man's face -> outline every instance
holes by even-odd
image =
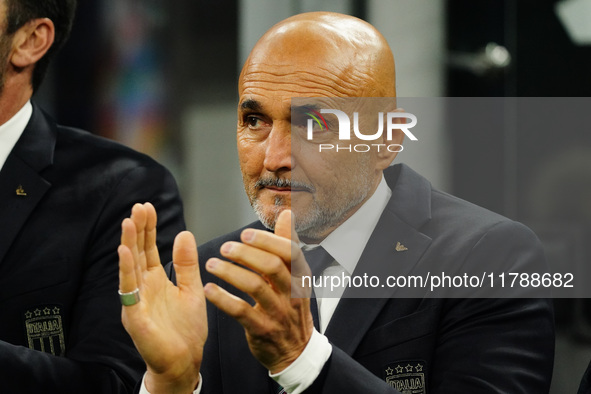
[[[244,185],[251,204],[262,222],[269,228],[273,228],[277,215],[284,209],[291,207],[296,219],[296,230],[301,238],[307,242],[321,240],[344,221],[372,194],[380,179],[381,169],[376,168],[376,156],[371,153],[351,153],[347,151],[318,153],[318,144],[308,141],[299,133],[291,131],[291,97],[337,97],[356,96],[356,91],[343,89],[341,77],[324,68],[311,65],[285,64],[279,65],[253,63],[247,64],[241,76],[238,112],[237,144]]]

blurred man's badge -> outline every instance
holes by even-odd
[[[65,341],[64,330],[61,307],[57,305],[43,305],[37,307],[29,308],[24,314],[25,328],[29,348],[51,354],[57,356],[65,356]]]
[[[426,363],[421,360],[405,360],[392,363],[385,367],[383,374],[386,382],[402,394],[426,394]]]

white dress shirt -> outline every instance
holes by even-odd
[[[392,193],[383,176],[381,181],[373,195],[346,221],[325,238],[320,244],[335,260],[339,265],[336,271],[333,267],[328,267],[327,270],[334,270],[329,275],[340,275],[343,271],[350,276],[354,271],[366,245],[370,238],[390,198]],[[318,300],[319,308],[319,316],[321,332],[324,333],[332,316],[340,298],[333,297]],[[324,275],[328,275],[325,270]]]
[[[13,148],[22,134],[32,115],[32,106],[29,100],[10,120],[0,126],[0,170],[1,170]]]
[[[349,276],[353,273],[367,243],[380,218],[382,213],[389,201],[392,193],[383,176],[381,181],[373,195],[346,221],[334,231],[319,244],[334,258],[338,265],[329,266],[322,274],[327,275],[339,275],[343,272]],[[332,347],[324,333],[341,298],[334,297],[317,299],[321,333],[315,329],[305,349],[293,363],[282,371],[276,374],[268,374],[289,394],[299,394],[312,385],[322,370],[332,351]],[[142,380],[140,394],[149,394]],[[199,394],[201,390],[202,379],[193,394]],[[318,245],[308,245],[312,249]],[[326,270],[332,270],[328,274]]]

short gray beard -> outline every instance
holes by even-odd
[[[300,224],[299,230],[297,226],[298,222],[296,219],[296,231],[303,237],[315,240],[323,239],[331,228],[337,228],[344,220],[348,213],[363,202],[367,196],[367,191],[365,191],[353,200],[349,200],[346,205],[340,207],[336,207],[337,209],[328,211],[322,210],[317,206],[305,216]]]
[[[359,206],[366,199],[371,188],[371,179],[366,175],[370,172],[364,171],[357,171],[353,176],[352,182],[358,186],[359,193],[353,196],[339,196],[337,195],[329,207],[321,207],[315,199],[311,208],[306,212],[293,212],[295,217],[295,227],[296,231],[301,238],[306,238],[312,240],[319,240],[324,238],[330,229],[338,227],[348,215],[350,211]],[[290,209],[283,197],[279,196],[275,197],[273,208],[270,214],[265,215],[265,210],[256,196],[256,192],[249,194],[249,198],[252,208],[263,225],[268,229],[273,230],[278,216],[285,209]],[[255,186],[257,191],[260,190],[260,185],[284,187],[292,186],[314,190],[312,186],[294,182],[293,185],[290,180],[278,178],[271,179],[259,180]]]

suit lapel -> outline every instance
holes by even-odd
[[[55,125],[50,123],[38,107],[34,106],[31,119],[0,172],[0,261],[2,261],[12,243],[31,214],[51,185],[38,173],[52,163],[56,137]]]
[[[382,282],[390,275],[398,276],[407,274],[414,268],[431,243],[431,239],[417,230],[430,219],[430,184],[424,179],[404,165],[399,165],[386,171],[386,178],[392,191],[392,196],[369,240],[355,269],[354,276],[373,275],[379,276]],[[388,300],[396,295],[397,288],[385,286],[371,289],[348,287],[338,305],[325,333],[331,342],[349,355],[353,353]],[[397,251],[396,247],[399,242],[405,248]]]

